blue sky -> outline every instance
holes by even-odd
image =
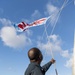
[[[52,49],[52,52],[56,61],[56,66],[59,75],[71,75],[72,73],[72,57],[73,45],[74,37],[75,19],[75,5],[73,0],[32,0],[33,1],[27,0],[17,0],[19,1],[13,0],[14,1],[8,0],[0,0],[0,75],[24,75],[24,71],[25,71],[29,63],[29,58],[28,60],[27,54],[28,50],[33,47],[38,47],[42,52],[44,56],[44,57],[43,61],[41,65],[42,65],[48,62],[52,58],[51,51]],[[14,23],[18,23],[22,21],[29,23],[41,18],[46,17],[47,17],[50,16],[52,17],[46,22],[46,25],[44,26],[44,25],[36,27],[31,28],[26,31],[22,33],[18,33],[13,26]],[[53,64],[49,70],[48,69],[47,75],[55,75],[55,72]],[[65,2],[67,1],[67,3],[63,5],[63,3]],[[48,35],[49,40],[49,42],[47,38],[47,37]],[[45,26],[48,26],[46,28],[45,32]],[[54,28],[53,33],[52,30],[53,28]],[[50,36],[51,33],[52,31],[52,36],[51,34]],[[47,30],[47,36],[46,33]],[[63,7],[62,9],[62,5]]]

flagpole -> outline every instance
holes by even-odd
[[[73,61],[72,72],[73,70],[72,75],[75,75],[75,30],[74,32],[74,43],[73,54]]]

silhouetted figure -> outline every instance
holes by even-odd
[[[48,63],[41,67],[40,65],[42,60],[43,60],[43,56],[41,52],[38,48],[31,48],[28,52],[28,56],[30,60],[30,63],[27,69],[26,70],[24,75],[45,75],[46,72],[53,63],[55,63],[55,60],[53,59],[51,59]]]

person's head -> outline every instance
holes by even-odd
[[[34,47],[35,48],[31,48],[28,52],[28,56],[31,62],[38,62],[40,64],[43,58],[43,56],[40,50],[39,49]]]

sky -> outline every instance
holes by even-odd
[[[58,75],[71,75],[72,73],[72,58],[74,39],[75,20],[75,1],[73,0],[30,0],[0,0],[0,75],[24,75],[24,73],[29,63],[30,63],[27,54],[28,50],[33,47],[36,47],[40,49],[42,53],[44,58],[41,64],[41,66],[50,61],[53,56],[56,61],[56,68],[58,72]],[[50,16],[51,16],[49,20],[47,21],[45,25],[37,26],[38,27],[33,27],[29,29],[28,29],[24,32],[17,32],[15,28],[14,29],[13,24],[19,23],[23,21],[27,23],[30,23],[41,18],[47,17]],[[56,75],[55,71],[55,67],[53,64],[47,72],[46,75]]]

